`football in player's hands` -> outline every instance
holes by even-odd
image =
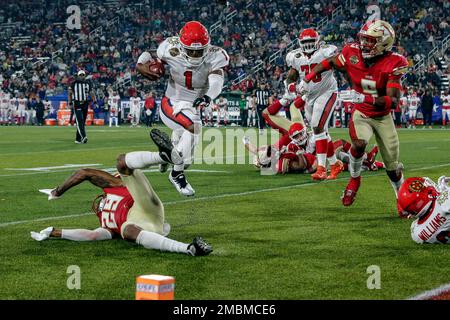
[[[165,71],[165,69],[164,65],[159,59],[155,59],[146,63],[146,65],[148,68],[148,77],[152,80],[156,80],[160,78],[164,75]]]

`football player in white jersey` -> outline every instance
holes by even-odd
[[[14,118],[18,119],[16,121],[17,125],[19,122],[17,114],[17,98],[12,94],[10,99],[9,102],[9,111],[11,119],[11,122],[14,123]]]
[[[210,44],[210,37],[206,28],[200,23],[196,21],[189,21],[183,27],[178,36],[168,38],[160,44],[157,50],[157,57],[152,57],[150,53],[145,52],[139,57],[137,69],[141,74],[149,79],[154,81],[156,74],[152,73],[146,64],[156,58],[170,67],[170,76],[165,95],[161,103],[160,116],[165,125],[172,129],[172,140],[177,150],[182,154],[183,164],[175,164],[168,178],[181,195],[192,196],[195,192],[191,185],[187,182],[184,173],[184,168],[192,164],[195,147],[200,137],[202,124],[200,117],[199,109],[208,105],[221,94],[224,81],[224,68],[229,64],[229,58],[225,50]]]
[[[408,112],[409,124],[409,128],[416,128],[415,123],[417,112],[420,102],[421,101],[416,92],[412,92],[412,94],[408,96]]]
[[[408,99],[405,92],[405,94],[402,94],[402,95],[400,99],[401,118],[401,123],[403,127],[403,124],[406,128],[407,121],[406,117],[406,113],[408,109]]]
[[[318,163],[317,171],[310,176],[315,180],[336,179],[339,174],[344,168],[342,162],[336,159],[333,143],[328,131],[329,122],[335,108],[337,100],[337,83],[332,70],[327,71],[309,81],[307,84],[303,80],[311,71],[315,66],[325,59],[329,58],[337,54],[337,47],[330,45],[321,45],[320,36],[314,29],[306,29],[300,33],[299,39],[300,48],[294,50],[288,53],[286,60],[287,64],[290,69],[286,81],[287,91],[284,97],[277,102],[287,106],[295,97],[297,93],[306,99],[305,112],[307,120],[313,131],[316,144],[317,159]],[[327,177],[327,159],[329,163],[331,171]],[[296,86],[297,81],[301,80],[300,84]],[[333,155],[327,158],[327,154]]]
[[[216,101],[217,109],[217,128],[218,126],[219,128],[221,119],[223,120],[224,126],[227,126],[229,119],[228,104],[228,100],[222,96],[220,96],[220,98]]]
[[[18,99],[17,100],[17,113],[16,113],[18,117],[18,125],[25,125],[26,120],[27,116],[27,112],[26,108],[27,104],[27,100],[28,99],[24,98],[23,94],[20,94]]]
[[[448,94],[444,94],[441,96],[442,106],[442,128],[446,128],[445,127],[450,120],[450,90],[446,93]]]
[[[119,110],[120,96],[116,93],[118,92],[113,92],[111,96],[110,95],[108,99],[109,111],[109,127],[112,127],[113,122],[115,122],[115,126],[118,127],[118,114]],[[131,106],[131,101],[130,104]]]
[[[406,179],[399,189],[397,206],[400,217],[405,218],[416,218],[411,227],[411,236],[414,241],[418,243],[448,243],[450,239],[450,177],[442,176],[438,180],[437,184],[427,177],[413,177]]]
[[[140,107],[141,98],[137,96],[137,92],[134,92],[133,96],[131,97],[130,98],[130,111],[129,115],[132,128],[133,127],[139,126],[139,124],[141,113],[141,105]]]
[[[251,127],[256,127],[256,98],[254,95],[250,95],[246,97],[246,101],[247,117],[247,127],[253,126]]]
[[[0,124],[2,125],[6,125],[8,124],[9,106],[10,97],[9,94],[0,90]]]

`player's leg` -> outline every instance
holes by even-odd
[[[334,92],[327,92],[321,96],[307,103],[307,108],[312,110],[310,111],[311,115],[311,119],[310,123],[313,131],[316,147],[316,153],[318,165],[317,171],[313,174],[311,176],[313,180],[322,180],[327,179],[327,174],[326,165],[328,156],[330,156],[331,164],[333,170],[329,177],[334,180],[342,170],[342,163],[338,166],[336,166],[336,159],[334,156],[334,148],[328,134],[328,125],[336,104],[337,98],[337,94]],[[329,145],[332,150],[328,153]]]
[[[117,168],[119,169],[120,174],[123,184],[130,193],[134,201],[134,203],[127,216],[127,222],[136,224],[145,230],[152,231],[160,234],[164,234],[168,233],[168,229],[164,227],[165,218],[164,215],[164,206],[153,189],[149,181],[141,170],[125,170],[118,164]],[[121,233],[123,231],[124,225],[122,227]]]
[[[377,144],[386,167],[386,172],[396,195],[400,187],[404,180],[403,173],[403,166],[399,162],[399,141],[397,132],[392,118],[388,115],[379,120],[372,119],[373,123],[374,131],[377,142]]]
[[[262,116],[267,124],[274,129],[278,130],[281,134],[285,134],[288,131],[291,124],[290,120],[289,120],[284,117],[278,115],[278,112],[283,108],[289,106],[289,100],[285,99],[276,100],[276,101],[263,110]]]
[[[304,121],[302,113],[301,114],[301,109],[303,109],[305,105],[305,103],[302,98],[298,97],[300,98],[295,99],[290,105],[290,109],[291,121],[297,123],[301,123],[305,128],[306,126],[306,125]]]
[[[144,230],[140,227],[134,224],[127,224],[123,232],[123,238],[129,241],[133,241],[147,249],[178,253],[182,253],[189,254],[193,256],[204,256],[210,254],[213,250],[211,246],[205,241],[201,237],[197,237],[189,244],[173,240],[155,232]]]
[[[365,149],[373,134],[373,129],[369,119],[362,115],[362,113],[355,109],[349,124],[349,131],[352,141],[352,145],[349,151],[349,164],[350,180],[346,188],[342,197],[343,206],[350,206],[354,201],[361,182],[361,169],[365,154]]]
[[[175,115],[173,113],[173,107],[171,101],[165,97],[161,103],[161,119],[168,127],[177,132],[176,134],[179,138],[178,142],[175,146],[175,148],[182,156],[182,162],[172,161],[174,164],[173,168],[169,176],[169,179],[181,195],[190,196],[195,195],[195,192],[191,185],[187,182],[184,173],[185,165],[190,165],[192,162],[194,153],[194,149],[199,140],[199,135],[201,131],[201,121],[199,115],[189,110],[183,110]]]

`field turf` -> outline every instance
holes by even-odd
[[[189,243],[195,235],[201,235],[214,246],[214,253],[207,257],[194,258],[186,255],[150,251],[122,240],[80,243],[63,240],[37,242],[30,238],[29,231],[38,231],[48,226],[67,228],[97,228],[98,219],[89,213],[91,202],[100,191],[87,182],[69,191],[61,200],[49,202],[37,189],[57,186],[77,168],[50,168],[45,171],[21,170],[25,168],[56,167],[72,164],[97,164],[96,168],[112,168],[119,153],[141,150],[157,150],[150,141],[147,128],[127,128],[88,127],[89,143],[85,145],[74,145],[74,128],[44,127],[0,127],[0,299],[134,299],[135,277],[144,274],[172,275],[176,278],[175,299],[403,299],[450,282],[450,275],[446,272],[450,258],[450,247],[442,245],[416,245],[410,238],[410,222],[396,217],[395,197],[384,171],[364,173],[362,186],[354,206],[347,208],[342,207],[340,197],[348,177],[348,172],[333,182],[312,183],[308,175],[262,176],[250,164],[196,164],[189,169],[209,171],[187,171],[189,180],[196,190],[196,197],[191,199],[182,198],[169,183],[167,175],[156,172],[146,173],[165,206],[167,220],[172,226],[171,238]],[[406,176],[428,176],[435,179],[444,174],[450,175],[450,130],[399,130],[401,145],[401,160],[404,164]],[[78,265],[81,270],[81,290],[69,290],[66,286],[69,265]],[[381,271],[381,290],[368,290],[366,283],[368,278],[367,267],[378,265]],[[348,138],[347,129],[336,129],[331,131],[334,138]]]

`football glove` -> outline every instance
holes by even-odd
[[[52,227],[48,227],[48,228],[41,230],[39,233],[35,232],[30,232],[32,238],[37,241],[41,241],[45,240],[49,238],[54,228]]]
[[[197,109],[199,108],[203,108],[208,107],[211,101],[211,98],[209,96],[205,95],[203,97],[199,98],[196,99],[193,103],[193,107]]]
[[[363,103],[365,98],[365,95],[355,91],[356,90],[344,90],[339,92],[339,96],[340,100],[344,102],[355,103]]]

